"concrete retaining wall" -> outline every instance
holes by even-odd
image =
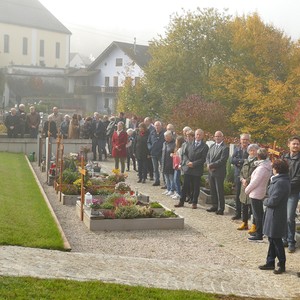
[[[25,138],[8,138],[2,136],[0,139],[0,152],[24,153],[27,157],[30,153],[35,152],[35,160],[37,159],[39,151],[39,139]],[[63,145],[64,143],[64,153],[67,154],[71,152],[76,153],[80,151],[81,146],[92,145],[91,139],[72,139],[68,140],[64,140]],[[51,152],[56,156],[56,143],[57,142],[53,141]],[[41,151],[42,154],[45,155],[45,139],[42,139],[43,143]],[[88,153],[88,158],[91,159],[93,154]]]

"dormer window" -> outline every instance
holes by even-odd
[[[121,58],[116,58],[116,66],[122,66],[123,64],[123,59]]]

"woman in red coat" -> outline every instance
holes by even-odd
[[[125,162],[127,157],[126,148],[127,141],[128,137],[127,133],[124,130],[124,123],[120,121],[120,122],[117,123],[117,130],[113,132],[112,139],[112,156],[115,160],[115,168],[119,170],[119,161],[121,164],[121,173],[124,173],[125,169]]]

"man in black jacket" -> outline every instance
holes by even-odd
[[[235,146],[234,152],[231,158],[231,162],[234,166],[234,176],[236,193],[235,200],[236,208],[236,212],[234,216],[233,215],[232,220],[237,220],[241,218],[241,208],[240,195],[241,187],[240,172],[244,162],[244,159],[247,159],[249,155],[247,151],[247,147],[249,146],[250,139],[250,135],[246,133],[240,135],[240,143],[236,148]]]
[[[19,125],[20,121],[19,117],[15,108],[11,108],[10,113],[6,116],[5,121],[5,125],[7,129],[7,134],[8,138],[16,138],[18,134]]]
[[[292,136],[288,141],[289,153],[284,156],[284,159],[286,159],[289,165],[289,174],[291,182],[291,192],[288,199],[287,208],[287,232],[286,236],[283,240],[284,245],[288,247],[288,252],[292,253],[295,252],[295,243],[296,245],[295,236],[296,223],[295,221],[296,211],[298,204],[300,188],[300,136]]]
[[[200,183],[203,172],[204,165],[209,148],[203,139],[204,137],[204,131],[201,129],[197,129],[195,132],[195,139],[192,143],[187,143],[182,154],[183,158],[181,168],[184,174],[184,181],[182,189],[182,194],[179,203],[174,206],[177,207],[183,207],[187,196],[187,192],[189,191],[191,184],[193,189],[192,194],[192,209],[197,209],[198,198],[200,190]]]
[[[154,173],[155,181],[152,186],[159,186],[160,184],[160,174],[159,170],[161,165],[162,153],[163,144],[165,140],[164,138],[164,134],[165,130],[164,130],[160,121],[156,121],[154,124],[155,130],[153,130],[150,134],[148,138],[147,144],[151,157],[152,160]]]
[[[206,159],[207,166],[209,173],[210,192],[211,192],[212,207],[206,210],[209,212],[215,212],[219,215],[223,215],[225,207],[224,186],[224,182],[226,175],[226,165],[229,155],[229,150],[228,146],[224,142],[224,134],[220,131],[216,131],[214,136],[215,144],[212,145],[209,150]]]
[[[102,154],[106,155],[105,145],[106,147],[106,129],[103,123],[100,118],[100,116],[98,112],[94,112],[94,118],[92,122],[92,144],[93,160],[96,161],[97,159],[97,148],[98,146],[99,161],[102,161]]]

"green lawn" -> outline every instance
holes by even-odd
[[[67,299],[70,300],[74,299],[79,300],[92,300],[96,299],[103,300],[135,300],[139,299],[156,300],[193,300],[234,299],[243,299],[238,297],[207,294],[195,291],[188,291],[178,290],[178,291],[153,288],[138,287],[116,284],[104,283],[96,281],[83,282],[79,282],[67,280],[38,279],[26,277],[22,278],[18,277],[0,277],[0,299],[36,299],[63,300]],[[246,300],[251,298],[242,298]]]
[[[43,248],[63,250],[63,241],[56,224],[45,202],[37,184],[23,154],[5,153],[0,153],[0,182],[1,186],[0,209],[0,245],[16,245],[28,247]]]

